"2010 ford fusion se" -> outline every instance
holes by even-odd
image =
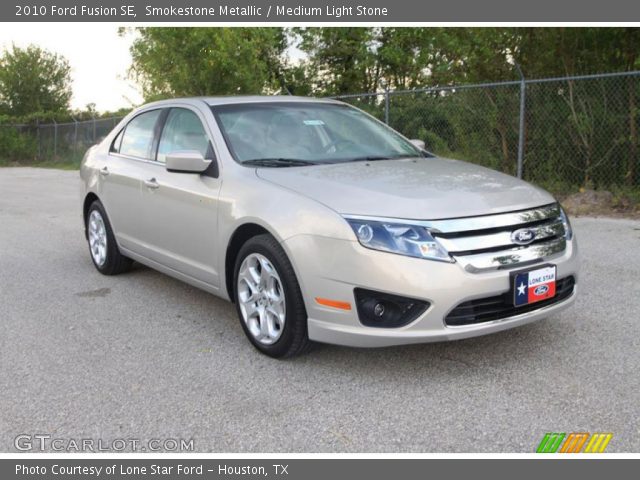
[[[134,260],[236,303],[241,326],[254,347],[273,358],[300,354],[311,341],[363,347],[372,347],[468,338],[517,326],[554,314],[570,305],[575,300],[578,268],[577,245],[567,216],[550,194],[521,180],[483,167],[430,154],[422,142],[406,138],[360,110],[334,100],[287,97],[181,98],[148,104],[130,113],[100,144],[90,148],[82,162],[83,212],[91,259],[100,272],[109,276],[126,271]]]

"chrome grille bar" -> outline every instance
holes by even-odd
[[[566,248],[566,233],[558,203],[527,210],[487,216],[463,218],[431,222],[430,230],[436,239],[465,270],[471,273],[507,268],[540,262],[562,253]],[[521,230],[530,235],[530,244],[522,245],[513,234]]]
[[[443,220],[438,220],[419,222],[418,224],[423,225],[429,229],[432,233],[457,233],[508,227],[536,222],[558,218],[560,215],[559,205],[556,203],[537,208],[516,212],[483,216],[471,217]]]
[[[466,270],[473,273],[489,270],[509,267],[514,265],[537,262],[563,252],[566,248],[566,239],[563,236],[546,242],[533,244],[529,246],[506,249],[498,252],[489,252],[467,255],[453,256],[458,263]]]
[[[495,249],[500,247],[511,248],[514,246],[511,235],[516,226],[506,231],[502,231],[495,233],[483,234],[480,232],[476,235],[462,236],[451,238],[446,238],[434,234],[439,242],[450,254],[455,255],[460,252],[471,252],[477,250]],[[562,222],[559,218],[538,226],[529,228],[534,235],[536,241],[552,237],[556,237],[564,235],[564,227]]]

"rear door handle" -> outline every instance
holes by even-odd
[[[150,179],[144,181],[145,186],[151,189],[155,189],[159,188],[159,185],[154,177]]]
[[[100,175],[104,176],[108,176],[110,172],[109,173],[108,167],[105,166],[99,171]]]

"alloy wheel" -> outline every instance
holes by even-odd
[[[89,216],[88,227],[89,244],[92,257],[97,266],[103,266],[106,260],[107,254],[107,236],[105,224],[101,214],[98,210],[93,210]]]
[[[265,345],[272,345],[281,337],[284,328],[286,316],[286,306],[284,290],[279,274],[271,262],[263,255],[256,253],[252,253],[243,260],[239,270],[237,286],[238,300],[243,320],[254,339]]]

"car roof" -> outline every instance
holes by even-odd
[[[295,103],[304,102],[340,104],[342,102],[332,99],[282,95],[276,95],[266,96],[255,95],[251,96],[228,96],[206,97],[186,97],[162,100],[143,105],[141,108],[146,108],[150,106],[160,106],[167,104],[178,102],[185,102],[189,103],[204,102],[210,106],[219,105],[251,103],[267,103],[278,102]]]
[[[283,95],[261,96],[255,95],[257,96],[231,96],[209,97],[202,98],[204,101],[210,105],[236,104],[239,103],[256,103],[279,102],[306,102],[329,103],[340,103],[335,100],[324,98],[318,98],[294,96]]]

